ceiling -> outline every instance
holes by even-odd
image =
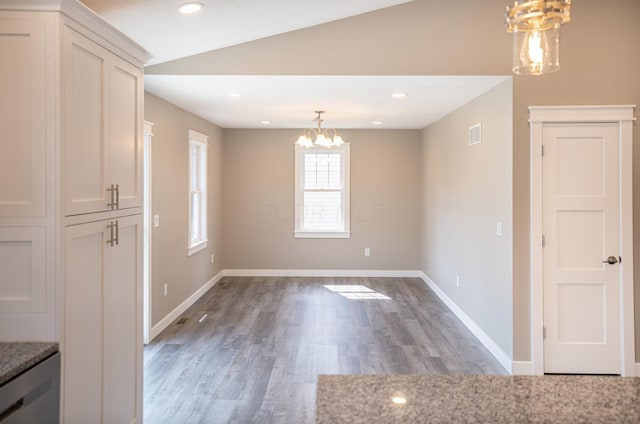
[[[147,64],[155,64],[193,55],[336,20],[407,2],[412,0],[225,0],[196,0],[206,6],[195,15],[183,15],[178,12],[177,6],[192,0],[79,0],[147,49],[155,57]]]
[[[325,110],[325,125],[338,128],[372,128],[421,129],[504,81],[507,76],[272,76],[146,75],[145,80],[145,89],[199,116],[226,128],[255,128],[268,126],[278,128],[298,128],[311,126],[315,110]],[[391,94],[407,94],[402,98],[394,98]],[[373,124],[375,120],[382,124]]]
[[[505,80],[507,76],[238,76],[202,75],[145,75],[145,89],[194,114],[225,128],[298,128],[311,126],[315,110],[325,110],[325,125],[337,128],[372,128],[421,129]],[[412,0],[272,0],[200,0],[206,7],[197,15],[183,16],[176,10],[182,0],[80,0],[85,4],[152,53],[154,57],[148,64],[156,64],[333,21],[408,2]],[[391,98],[394,93],[405,93],[405,98]],[[241,96],[230,97],[230,92]]]

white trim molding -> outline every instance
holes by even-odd
[[[323,147],[305,148],[295,144],[295,162],[294,170],[295,174],[294,189],[295,204],[294,217],[294,238],[350,238],[350,215],[350,143],[345,143],[339,146],[328,149]],[[323,229],[305,227],[305,211],[310,209],[305,204],[305,192],[312,190],[305,187],[305,170],[306,164],[305,155],[310,154],[339,154],[340,160],[340,172],[341,188],[318,188],[311,191],[340,192],[340,221],[336,227]],[[322,207],[319,211],[311,208],[314,214],[322,214]]]
[[[417,278],[421,278],[421,271],[405,270],[321,270],[299,269],[226,269],[223,276],[240,277],[376,277]]]
[[[533,375],[533,363],[530,361],[513,361],[511,368],[511,375]]]
[[[218,283],[224,276],[224,271],[221,271],[203,285],[188,298],[168,314],[155,325],[151,329],[149,341],[150,342],[155,338],[192,305],[210,289]]]
[[[531,303],[531,353],[534,375],[542,375],[544,370],[543,311],[544,307],[543,288],[543,261],[542,238],[543,192],[542,183],[543,172],[541,151],[543,124],[561,122],[574,123],[578,122],[617,123],[619,127],[620,201],[620,253],[623,258],[630,258],[620,264],[621,344],[621,376],[639,375],[635,358],[633,275],[633,253],[632,160],[633,128],[635,105],[615,105],[611,106],[529,106],[530,136],[530,273]]]
[[[509,373],[513,373],[513,365],[511,357],[506,353],[483,331],[481,327],[476,324],[456,303],[447,296],[445,292],[440,289],[435,282],[428,277],[424,272],[420,272],[420,276],[425,283],[462,322],[471,332],[487,349]]]

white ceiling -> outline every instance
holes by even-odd
[[[225,128],[298,128],[311,126],[315,110],[325,110],[325,125],[337,128],[375,128],[416,129],[423,128],[505,80],[505,76],[296,76],[145,75],[145,89],[192,113]],[[199,13],[190,17],[179,14],[176,7],[187,0],[80,0],[156,56],[149,64],[154,64],[226,47],[412,1],[407,0],[199,0],[207,6]],[[391,98],[392,93],[407,93],[404,99]],[[227,97],[230,92],[242,93],[241,97]],[[371,121],[381,121],[383,125],[373,125]],[[270,125],[260,124],[264,120],[270,121]]]
[[[139,43],[155,56],[148,64],[153,64],[193,55],[344,18],[411,1],[406,0],[196,0],[206,5],[199,13],[192,15],[180,15],[176,6],[193,0],[80,0],[86,5]]]
[[[145,89],[199,116],[226,128],[257,128],[261,127],[288,128],[311,127],[315,110],[325,110],[324,120],[327,126],[338,128],[372,128],[421,129],[504,81],[507,76],[216,76],[202,75],[188,76],[146,75],[145,80]],[[406,93],[406,98],[392,98],[393,93]],[[240,93],[241,97],[230,97],[228,93]],[[382,125],[374,125],[371,121],[381,121]],[[270,121],[270,125],[260,124],[264,120]]]

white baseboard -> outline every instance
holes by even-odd
[[[151,341],[156,337],[176,319],[199,299],[203,295],[225,276],[224,271],[220,271],[220,272],[203,285],[188,298],[151,328],[150,341]]]
[[[424,272],[420,272],[420,276],[427,285],[463,323],[500,363],[509,373],[513,373],[512,360],[480,327],[437,286]]]
[[[227,269],[223,271],[225,276],[252,277],[386,277],[409,278],[421,278],[421,271],[405,270],[319,270],[297,269]]]
[[[533,361],[512,361],[511,370],[511,375],[534,375],[533,370]]]

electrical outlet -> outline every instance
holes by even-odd
[[[214,255],[212,252],[211,256],[211,260],[210,258],[211,261],[211,264],[214,264]]]
[[[459,287],[460,285],[460,278],[458,274],[456,277],[456,287]]]
[[[164,296],[167,296],[168,292],[168,285],[166,282],[164,285]]]
[[[364,256],[369,257],[370,255],[370,248],[365,248],[364,251]]]

